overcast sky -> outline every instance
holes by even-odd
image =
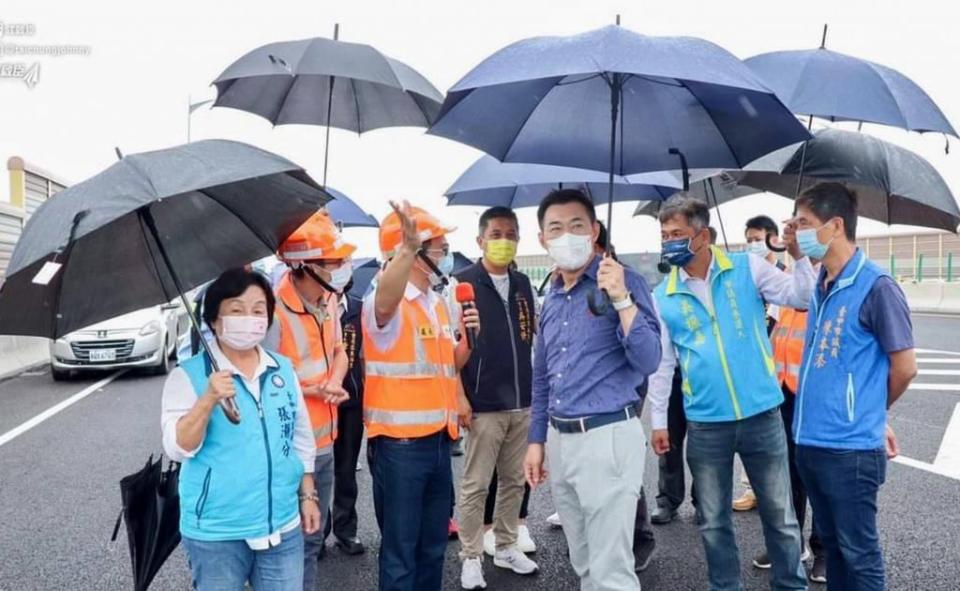
[[[281,1],[169,2],[3,0],[0,22],[34,24],[37,35],[8,42],[89,45],[91,55],[31,58],[0,57],[0,62],[41,62],[40,80],[32,91],[19,81],[0,79],[0,158],[18,155],[76,183],[114,162],[114,145],[129,153],[171,146],[185,141],[188,95],[196,100],[215,97],[210,82],[232,61],[253,48],[270,42],[331,35],[334,23],[340,22],[341,39],[369,44],[419,70],[443,92],[486,56],[514,41],[533,36],[572,34],[610,24],[619,12],[624,26],[645,34],[699,36],[715,42],[742,58],[768,51],[817,47],[824,22],[831,24],[827,47],[897,68],[926,89],[956,127],[960,127],[960,35],[956,35],[960,3],[937,0],[890,1],[812,0],[800,3],[757,0],[643,2],[492,0],[467,2],[444,0],[285,2]],[[329,182],[380,218],[388,211],[387,198],[405,198],[438,212],[461,228],[451,243],[474,256],[477,208],[444,208],[443,192],[480,153],[469,147],[424,134],[421,129],[387,129],[359,136],[335,129],[332,135]],[[193,139],[227,138],[251,143],[291,158],[320,180],[322,175],[323,129],[304,125],[274,128],[260,118],[237,111],[204,108],[193,115]],[[931,161],[956,193],[960,187],[960,140],[946,156],[943,137],[868,126],[863,130],[913,149]],[[659,231],[654,220],[631,218],[632,204],[615,208],[615,243],[621,252],[659,249]],[[745,219],[762,211],[784,220],[790,212],[789,200],[761,194],[721,208],[729,235],[740,238]],[[521,254],[540,253],[533,211],[521,211]],[[366,256],[376,251],[376,231],[352,229],[348,234]],[[860,235],[878,235],[889,231],[883,224],[865,222]],[[4,176],[2,198],[9,198]]]

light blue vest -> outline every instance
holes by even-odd
[[[862,450],[878,449],[884,446],[889,368],[889,359],[874,335],[866,330],[859,321],[861,306],[878,278],[886,274],[859,250],[847,264],[833,288],[822,302],[818,290],[811,305],[793,429],[797,444],[828,448]]]
[[[700,422],[715,422],[741,420],[776,407],[783,401],[782,393],[777,383],[771,345],[767,335],[764,303],[753,279],[747,254],[729,254],[712,247],[713,259],[710,277],[714,311],[712,315],[680,278],[676,266],[654,292],[661,317],[668,328],[677,353],[683,379],[684,407],[688,420]]]
[[[181,514],[180,527],[182,536],[203,541],[238,540],[266,536],[293,520],[299,512],[298,492],[304,470],[303,464],[294,451],[293,442],[298,406],[295,386],[297,378],[288,359],[271,353],[279,367],[268,369],[260,378],[261,396],[259,405],[238,376],[234,378],[237,394],[235,399],[241,414],[240,425],[231,424],[218,406],[211,414],[203,444],[196,456],[182,463],[179,486]],[[208,357],[200,353],[181,364],[199,397],[206,390],[211,369]]]

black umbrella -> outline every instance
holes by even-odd
[[[166,472],[162,467],[162,457],[155,462],[151,455],[143,469],[122,479],[120,485],[123,507],[114,529],[112,540],[117,540],[121,517],[126,525],[127,537],[133,570],[134,591],[145,591],[165,561],[180,542],[179,520],[180,514],[178,485],[179,465],[171,461]]]
[[[409,66],[385,55],[369,45],[339,41],[339,26],[335,26],[333,39],[319,38],[273,43],[252,50],[230,65],[214,82],[218,95],[213,106],[234,108],[261,116],[275,125],[294,124],[321,125],[326,127],[323,185],[327,185],[327,167],[331,126],[359,133],[380,128],[408,126],[425,127],[431,124],[439,112],[444,97],[426,78]]]
[[[0,289],[0,334],[41,336],[53,339],[103,320],[180,297],[190,310],[184,293],[217,277],[220,273],[272,254],[286,237],[330,199],[301,168],[280,156],[240,143],[222,140],[207,140],[163,150],[127,156],[99,174],[61,192],[43,204],[30,219],[12,255],[7,278]]]
[[[804,189],[823,181],[841,182],[857,192],[859,215],[888,224],[906,224],[957,232],[960,221],[960,207],[945,181],[931,164],[916,153],[866,134],[834,129],[817,131],[806,147],[794,146],[773,152],[740,171],[727,171],[715,178],[713,198],[716,205],[761,191],[767,191],[791,198],[795,197],[798,181]],[[638,206],[635,215],[656,215],[660,203],[647,201]]]

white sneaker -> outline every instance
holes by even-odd
[[[509,569],[517,574],[524,575],[534,574],[538,569],[537,564],[531,560],[515,546],[501,550],[497,550],[494,559],[494,565],[500,568]]]
[[[536,545],[531,536],[528,528],[526,525],[520,524],[518,528],[517,548],[524,553],[535,553],[537,549]]]
[[[492,529],[485,531],[483,541],[484,551],[487,555],[492,557],[495,555],[496,545],[496,539],[494,533]]]
[[[483,575],[482,562],[482,558],[468,558],[463,561],[461,575],[461,585],[462,589],[470,591],[470,590],[485,589],[487,586]]]
[[[812,555],[811,550],[809,545],[804,544],[803,548],[803,552],[801,558],[801,562],[806,562],[810,559]]]
[[[563,527],[558,513],[554,513],[546,518],[546,522],[550,525],[554,527]]]

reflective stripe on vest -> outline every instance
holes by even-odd
[[[780,384],[784,384],[792,392],[797,392],[799,377],[803,355],[803,350],[806,333],[806,312],[783,307],[780,313],[780,320],[771,336],[776,364],[775,370]]]
[[[328,356],[335,355],[337,316],[328,304],[327,311],[331,315],[322,322],[311,312],[305,310],[288,272],[282,279],[277,289],[277,303],[275,315],[281,327],[279,352],[290,358],[301,386],[312,385],[325,382],[329,374]],[[331,446],[337,435],[337,408],[314,396],[304,396],[313,429],[316,448],[325,448]],[[300,310],[294,308],[290,301],[299,304]]]
[[[402,299],[398,312],[402,321],[398,336],[390,350],[382,351],[376,347],[375,340],[366,335],[363,340],[365,363],[364,414],[368,437],[385,436],[401,439],[423,437],[445,429],[453,439],[457,437],[457,387],[459,378],[454,359],[454,343],[445,301],[438,298],[434,309],[436,316],[433,320],[418,302]]]

